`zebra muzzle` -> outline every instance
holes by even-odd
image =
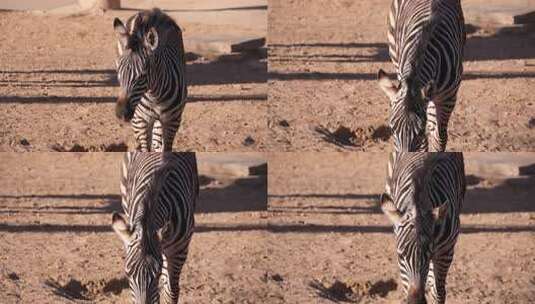
[[[121,92],[121,93],[118,98],[116,104],[116,117],[121,120],[128,122],[133,118],[134,112],[134,108],[129,101],[127,94]]]
[[[427,304],[427,302],[425,296],[425,289],[422,284],[418,284],[414,285],[410,285],[407,294],[407,299],[406,303],[409,304]]]

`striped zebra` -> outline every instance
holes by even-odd
[[[161,297],[163,303],[178,303],[179,293],[179,281],[181,270],[186,260],[189,245],[194,229],[194,211],[199,188],[195,153],[157,153],[130,152],[126,154],[122,166],[121,192],[123,209],[125,214],[113,213],[112,220],[113,229],[123,241],[126,250],[125,269],[129,282],[133,303],[159,303]]]
[[[460,220],[459,216],[465,193],[465,185],[464,162],[462,153],[395,152],[391,154],[388,166],[386,188],[380,199],[381,209],[394,225],[394,230],[399,267],[403,287],[407,297],[407,303],[421,304],[426,302],[425,294],[426,282],[430,290],[435,303],[445,303],[446,295],[446,276],[453,259],[454,249],[460,228]]]
[[[125,25],[116,17],[114,21],[114,28],[118,41],[118,50],[117,71],[121,90],[116,105],[116,114],[118,118],[132,123],[136,142],[136,150],[145,151],[171,151],[174,138],[180,125],[187,97],[187,88],[185,70],[185,55],[181,30],[174,20],[158,9],[147,11],[142,11],[129,18]]]
[[[463,70],[463,51],[466,38],[462,8],[459,0],[393,0],[388,19],[388,41],[390,57],[397,72],[398,84],[388,78],[381,68],[378,73],[378,81],[381,88],[390,99],[390,112],[389,123],[393,133],[395,151],[445,151],[448,137],[447,130],[449,120],[455,105]]]

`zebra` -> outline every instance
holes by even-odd
[[[199,190],[199,184],[195,153],[149,152],[128,152],[125,156],[122,164],[121,195],[124,214],[115,212],[112,216],[112,228],[123,242],[126,253],[124,268],[128,278],[133,303],[159,303],[161,297],[163,303],[178,303],[180,274],[186,259],[194,228],[194,211]]]
[[[157,8],[146,11],[142,11],[130,17],[125,26],[120,19],[115,18],[113,24],[118,43],[118,58],[116,62],[118,79],[120,84],[120,92],[116,105],[116,116],[120,119],[131,122],[136,142],[136,150],[145,151],[171,151],[174,138],[181,123],[187,96],[187,88],[185,68],[185,55],[181,30],[174,20]]]
[[[390,156],[385,191],[380,198],[380,205],[383,212],[393,224],[401,281],[407,298],[407,303],[420,304],[427,303],[425,296],[426,283],[430,290],[435,303],[445,303],[446,295],[446,276],[453,259],[454,249],[460,230],[460,210],[462,206],[466,189],[463,153],[440,152],[436,153],[424,152],[393,152]]]
[[[390,99],[390,111],[389,124],[392,130],[395,151],[407,151],[411,152],[422,151],[445,151],[448,137],[447,130],[449,120],[455,105],[463,71],[463,54],[466,37],[463,14],[460,0],[393,0],[388,19],[388,42],[390,58],[397,72],[398,84],[391,80],[381,68],[377,75],[379,86]]]

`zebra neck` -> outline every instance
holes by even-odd
[[[183,83],[184,77],[183,66],[179,63],[180,56],[174,48],[170,47],[167,47],[162,49],[155,55],[151,64],[151,75],[149,76],[148,85],[149,90],[145,95],[145,99],[154,103],[163,103],[174,102],[178,97],[182,87],[179,84]]]

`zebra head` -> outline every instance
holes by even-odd
[[[395,206],[400,206],[386,193],[382,193],[380,200],[381,208],[383,212],[390,220],[393,224],[401,279],[407,296],[406,301],[407,304],[426,304],[425,293],[425,288],[434,244],[433,239],[435,224],[443,219],[447,211],[447,204],[443,204],[439,207],[434,208],[430,210],[420,210],[417,203],[400,204],[410,206],[405,210],[400,210]],[[414,195],[406,195],[403,199],[414,200]]]
[[[159,37],[158,32],[154,26],[147,26],[146,12],[141,12],[128,19],[126,26],[122,23],[120,19],[115,18],[113,24],[117,39],[118,54],[119,56],[116,62],[118,78],[120,85],[120,91],[116,106],[116,114],[118,118],[127,121],[132,119],[136,107],[143,95],[148,89],[149,62],[153,53],[155,52],[159,44]]]
[[[114,230],[122,240],[126,250],[125,267],[125,271],[128,277],[133,303],[140,304],[150,304],[159,303],[159,280],[163,263],[162,254],[162,250],[160,245],[161,231],[151,233],[141,225],[130,226],[124,215],[118,213],[114,213],[112,219],[112,226]]]
[[[410,152],[421,151],[427,151],[427,136],[426,132],[427,118],[427,107],[433,87],[433,83],[430,83],[420,89],[414,89],[414,82],[409,79],[404,79],[397,85],[389,78],[383,70],[379,70],[378,75],[379,86],[383,90],[390,100],[391,109],[389,120],[389,124],[393,134],[395,152],[406,151]]]

